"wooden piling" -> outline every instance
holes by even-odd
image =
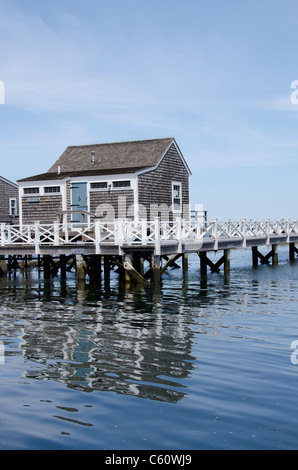
[[[66,277],[66,256],[64,255],[60,255],[60,270],[61,278],[65,279]]]
[[[185,275],[188,271],[188,254],[186,253],[185,252],[182,256],[182,264],[183,272]]]
[[[161,257],[159,256],[157,256],[153,253],[151,257],[151,282],[152,284],[157,285],[161,284]]]
[[[225,274],[229,274],[230,272],[230,250],[228,249],[226,250],[224,250],[224,270]]]
[[[256,246],[257,247],[252,247],[252,253],[253,267],[258,267],[259,262],[258,251],[258,247]]]
[[[279,258],[278,257],[278,246],[276,245],[272,245],[272,262],[274,266],[278,265]]]
[[[1,256],[0,259],[0,277],[4,277],[7,276],[8,270],[8,264],[7,264],[4,256]]]
[[[87,269],[86,263],[83,256],[81,255],[76,255],[76,266],[77,276],[78,280],[85,280],[86,276]]]
[[[101,256],[99,255],[91,255],[88,260],[88,274],[91,280],[94,281],[100,281],[101,279],[101,270],[102,272],[101,265]]]
[[[50,279],[51,275],[51,256],[47,255],[46,254],[43,258],[44,276],[45,279]]]
[[[103,257],[104,271],[104,279],[105,285],[110,285],[110,273],[111,267],[110,262],[110,258],[109,256],[105,256]]]
[[[132,280],[131,276],[129,273],[130,269],[128,268],[131,266],[133,266],[133,253],[131,252],[126,252],[123,258],[124,274],[124,283],[127,284],[131,284]]]
[[[203,276],[207,275],[207,253],[205,252],[201,252],[199,253],[200,261],[200,271]]]
[[[295,243],[290,243],[289,246],[289,257],[290,261],[294,261],[295,259],[295,254],[298,254],[298,250],[295,245]]]

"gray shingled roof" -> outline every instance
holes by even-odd
[[[47,173],[26,178],[19,181],[31,181],[55,179],[61,179],[71,176],[83,176],[109,174],[128,173],[133,173],[148,168],[156,166],[171,144],[175,142],[174,138],[159,139],[125,142],[77,146],[72,146],[68,147]],[[92,165],[92,152],[94,152],[94,162]],[[58,167],[60,167],[60,173],[58,176]]]

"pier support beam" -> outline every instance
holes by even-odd
[[[148,283],[147,279],[145,279],[141,273],[136,269],[134,260],[134,254],[131,252],[127,252],[124,256],[123,266],[124,268],[124,282],[128,285],[132,283],[136,283],[142,285],[147,285]],[[142,263],[138,262],[137,264],[139,268],[142,268]]]
[[[175,262],[182,256],[184,255],[178,254],[179,255],[175,254],[176,255],[171,255],[170,259],[168,256],[163,256],[163,258],[167,261],[161,269],[161,273],[164,273],[169,267],[180,268],[180,266]]]
[[[272,264],[274,265],[278,265],[278,246],[276,245],[272,245],[272,250],[266,255],[265,256],[258,251],[258,247],[252,247],[252,252],[253,266],[257,268],[259,261],[259,259],[262,265],[269,265],[270,263],[270,259],[272,259]]]
[[[208,252],[198,252],[200,258],[201,274],[206,276],[207,272],[207,267],[208,265],[212,273],[218,273],[220,272],[220,268],[223,264],[224,266],[224,271],[226,274],[230,273],[230,250],[224,250],[224,253],[222,257],[215,263],[214,263],[208,258],[207,253]]]
[[[294,261],[295,259],[295,254],[298,254],[298,250],[295,245],[295,243],[290,243],[289,246],[289,255],[290,261]]]

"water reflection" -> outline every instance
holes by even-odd
[[[222,319],[226,311],[234,308],[238,315],[254,311],[256,299],[271,312],[270,302],[280,293],[279,284],[275,277],[270,278],[271,269],[265,268],[268,277],[265,283],[262,277],[262,270],[254,271],[250,268],[238,278],[237,272],[231,276],[215,275],[207,277],[194,276],[194,271],[176,281],[173,277],[159,289],[143,288],[126,288],[117,281],[103,288],[100,283],[78,283],[75,278],[45,280],[34,270],[22,276],[0,282],[0,323],[1,327],[0,338],[6,346],[6,356],[22,354],[24,358],[24,379],[53,380],[61,382],[70,388],[90,392],[94,390],[107,391],[149,399],[175,403],[188,395],[187,380],[192,374],[200,359],[192,356],[193,344],[198,342],[199,335],[207,334],[218,335],[223,328]],[[289,289],[288,298],[296,299]]]
[[[10,281],[2,293],[2,305],[1,312],[2,336],[18,336],[21,341],[20,348],[28,366],[23,375],[23,379],[56,380],[65,383],[68,387],[88,392],[95,390],[108,391],[168,402],[176,402],[185,396],[187,390],[182,381],[192,373],[194,359],[191,355],[193,333],[191,326],[193,319],[186,315],[177,302],[171,303],[165,312],[161,291],[141,290],[112,287],[110,292],[102,291],[97,284],[78,284],[56,279],[51,281],[35,278],[32,273],[31,279]],[[13,319],[14,332],[10,331],[12,327],[11,319]],[[9,331],[3,331],[8,327],[5,318],[9,324]]]

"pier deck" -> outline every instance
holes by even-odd
[[[274,222],[269,220],[257,222],[241,220],[234,223],[230,221],[221,223],[217,220],[202,224],[198,222],[193,223],[177,218],[175,222],[163,222],[158,217],[153,221],[142,220],[136,223],[128,219],[118,219],[111,223],[100,220],[96,220],[91,224],[84,226],[75,226],[71,224],[61,224],[57,222],[50,225],[42,225],[38,222],[32,225],[14,226],[1,223],[0,232],[0,256],[37,256],[42,257],[73,256],[79,259],[96,256],[117,258],[117,263],[121,265],[128,274],[127,281],[132,278],[136,281],[143,280],[147,282],[143,272],[136,268],[135,259],[148,258],[153,264],[155,273],[162,270],[160,259],[170,257],[174,263],[174,258],[192,253],[198,253],[201,260],[202,273],[206,271],[208,265],[212,270],[218,270],[221,264],[225,264],[225,271],[229,270],[229,251],[238,249],[252,248],[253,256],[253,264],[257,266],[259,258],[262,263],[268,263],[271,257],[274,263],[278,262],[277,245],[288,244],[290,248],[290,258],[293,259],[297,250],[295,245],[298,241],[298,221],[282,220]],[[208,252],[216,252],[223,251],[225,256],[215,265],[207,258]],[[267,256],[261,255],[258,250],[259,246],[272,247]]]

